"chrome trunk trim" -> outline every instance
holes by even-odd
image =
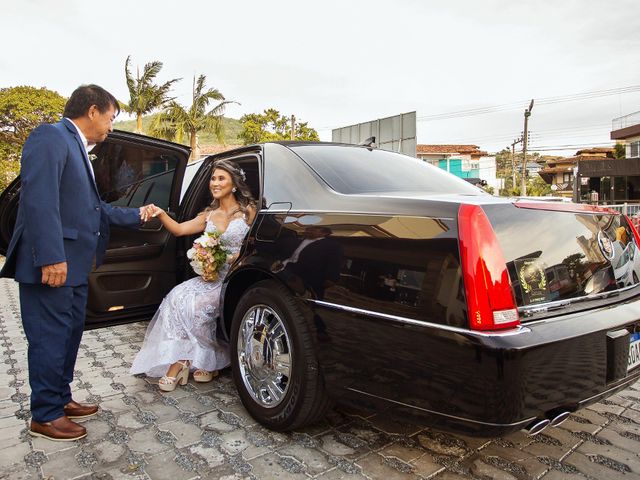
[[[501,331],[477,331],[419,320],[398,316],[337,304],[320,300],[310,299],[306,301],[325,307],[346,311],[352,313],[388,320],[398,323],[422,327],[435,328],[471,336],[486,337],[505,337],[528,333],[531,331],[529,328],[521,326],[507,330]]]

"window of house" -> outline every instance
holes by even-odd
[[[630,151],[629,158],[635,158],[640,157],[640,141],[630,142]]]
[[[567,183],[572,182],[573,178],[573,174],[571,173],[563,173],[563,183]]]

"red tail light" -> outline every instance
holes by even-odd
[[[460,208],[458,214],[458,225],[461,262],[465,287],[470,328],[478,330],[494,330],[514,327],[519,325],[520,321],[503,254],[494,231],[484,211],[480,206],[463,204]]]
[[[634,237],[636,245],[640,248],[640,236],[637,230],[636,226],[626,214],[625,217],[629,225]]]

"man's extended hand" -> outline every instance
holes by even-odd
[[[158,208],[153,204],[149,204],[139,208],[141,222],[142,221],[144,223],[148,221],[154,216],[156,216],[154,214]]]
[[[51,287],[59,287],[63,285],[66,281],[67,277],[67,262],[55,263],[57,264],[46,265],[41,267],[42,273],[42,277],[41,282]]]

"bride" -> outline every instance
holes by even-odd
[[[221,160],[214,163],[209,186],[213,199],[211,205],[193,219],[179,224],[157,206],[152,215],[157,216],[167,230],[176,236],[192,235],[207,231],[218,231],[232,255],[223,267],[217,280],[208,282],[197,276],[174,287],[164,299],[150,323],[146,332],[144,342],[131,367],[131,374],[143,373],[153,377],[161,377],[158,384],[161,391],[173,391],[178,384],[183,385],[187,383],[190,370],[194,370],[193,377],[196,382],[207,382],[212,380],[219,370],[230,364],[229,349],[225,341],[216,338],[217,319],[219,315],[219,300],[221,284],[231,263],[235,260],[255,215],[256,208],[249,189],[245,182],[244,171],[231,161]]]

